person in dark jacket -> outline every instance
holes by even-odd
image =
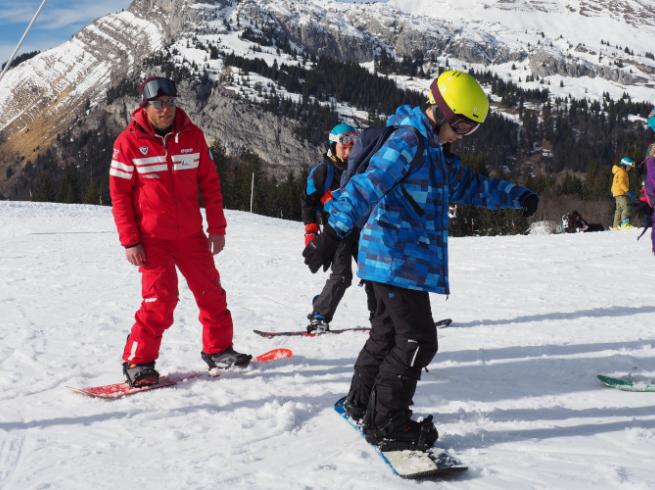
[[[474,131],[485,121],[489,106],[488,98],[476,80],[465,72],[452,70],[443,73],[431,84],[428,108],[400,106],[386,124],[399,126],[372,157],[366,170],[352,177],[332,204],[328,220],[319,239],[310,243],[303,253],[306,263],[313,272],[331,263],[334,249],[362,223],[358,255],[358,277],[372,282],[377,302],[370,336],[356,360],[352,382],[345,404],[347,414],[361,423],[367,440],[383,449],[428,449],[439,436],[430,416],[419,422],[412,419],[410,407],[421,372],[432,360],[438,349],[437,338],[428,292],[449,294],[448,273],[448,204],[476,205],[492,209],[509,208],[523,209],[525,216],[533,215],[538,205],[538,196],[530,190],[512,183],[475,174],[449,150],[449,145]],[[418,148],[423,148],[422,157],[413,162]]]
[[[320,225],[326,222],[333,197],[332,193],[339,188],[342,174],[346,167],[348,157],[357,137],[356,128],[341,122],[330,131],[328,139],[328,148],[322,159],[309,172],[302,200],[302,215],[305,228],[305,247],[318,238],[320,231]],[[337,308],[347,289],[353,283],[352,262],[357,250],[357,234],[352,234],[337,245],[331,265],[331,273],[320,294],[313,298],[311,311],[308,316],[307,332],[318,335],[327,331]],[[369,301],[369,310],[372,287],[365,285]]]

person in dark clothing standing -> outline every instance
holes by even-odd
[[[356,128],[341,122],[330,131],[328,148],[321,161],[311,168],[302,200],[302,214],[305,227],[305,247],[318,238],[320,231],[320,225],[326,222],[333,197],[333,192],[339,188],[342,173],[346,167],[348,157],[357,137]],[[352,259],[356,256],[357,236],[353,234],[338,245],[335,251],[331,266],[331,273],[320,294],[314,297],[311,311],[308,316],[309,323],[306,330],[310,333],[319,334],[329,330],[329,325],[346,290],[352,283]],[[366,286],[368,296],[371,286]]]
[[[437,337],[428,293],[449,294],[448,267],[448,204],[473,205],[492,209],[509,208],[522,209],[525,216],[533,215],[538,205],[538,196],[530,190],[510,182],[485,177],[470,170],[449,150],[450,144],[472,133],[485,121],[489,107],[488,98],[476,80],[468,73],[452,70],[441,74],[430,86],[428,107],[400,106],[386,124],[397,128],[372,157],[365,171],[352,177],[331,205],[329,218],[320,237],[303,251],[306,265],[314,272],[330,263],[334,249],[363,223],[359,238],[358,277],[372,283],[377,303],[370,335],[356,361],[351,386],[344,406],[349,416],[362,424],[367,441],[386,450],[414,449],[425,450],[431,447],[439,436],[430,415],[421,421],[412,420],[410,407],[421,372],[432,360],[438,349]],[[421,148],[421,158],[415,157]]]

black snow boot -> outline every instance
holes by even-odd
[[[127,383],[132,387],[143,387],[158,384],[160,375],[154,367],[156,362],[154,362],[139,364],[132,364],[125,362],[123,364],[123,371]]]
[[[376,445],[383,451],[412,450],[426,451],[433,446],[438,437],[438,432],[432,421],[432,416],[430,415],[419,422],[411,419],[411,411],[407,410],[399,413],[388,419],[386,423],[378,427],[374,424],[367,424],[364,429],[366,440],[370,443]]]
[[[215,370],[223,371],[229,369],[234,366],[241,368],[245,368],[249,364],[252,357],[251,355],[244,354],[236,352],[231,346],[221,352],[212,354],[208,354],[204,352],[201,353],[202,358],[208,365],[210,371]]]
[[[329,324],[321,314],[317,313],[313,313],[307,316],[310,321],[306,328],[308,333],[314,335],[319,335],[325,333],[329,331]]]
[[[347,415],[357,423],[361,423],[365,415],[367,408],[365,405],[360,405],[353,397],[349,395],[346,399],[344,403],[344,408]]]

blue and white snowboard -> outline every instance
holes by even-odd
[[[444,450],[433,448],[427,451],[410,450],[394,451],[381,451],[377,446],[373,446],[382,459],[391,469],[393,473],[403,478],[412,479],[417,479],[434,477],[438,477],[457,472],[465,471],[469,468]],[[352,427],[364,437],[363,431],[359,425],[347,415],[344,408],[345,397],[338,400],[335,404],[335,411]]]

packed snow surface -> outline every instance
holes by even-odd
[[[654,488],[655,394],[629,393],[602,387],[595,374],[655,376],[655,304],[652,287],[655,262],[647,237],[636,242],[637,231],[560,235],[455,238],[450,240],[451,297],[431,296],[434,318],[453,317],[454,325],[439,331],[440,350],[419,384],[413,409],[417,415],[434,414],[441,437],[438,442],[469,464],[470,471],[445,481],[417,483],[396,478],[368,445],[332,410],[333,402],[346,393],[356,356],[367,334],[353,333],[315,338],[264,339],[253,334],[252,329],[286,330],[303,328],[311,299],[320,290],[327,275],[311,275],[301,260],[303,224],[228,210],[227,246],[216,259],[235,322],[235,349],[258,354],[278,346],[293,349],[293,358],[228,374],[222,379],[201,379],[115,401],[85,398],[65,388],[121,381],[120,354],[140,299],[139,272],[125,261],[108,207],[0,202],[0,277],[0,489],[107,489],[130,488],[175,489],[398,489],[402,488],[523,489]],[[157,367],[164,373],[203,369],[197,309],[182,278],[174,326],[166,333]],[[336,328],[367,324],[364,291],[354,285],[347,293],[332,324]]]

